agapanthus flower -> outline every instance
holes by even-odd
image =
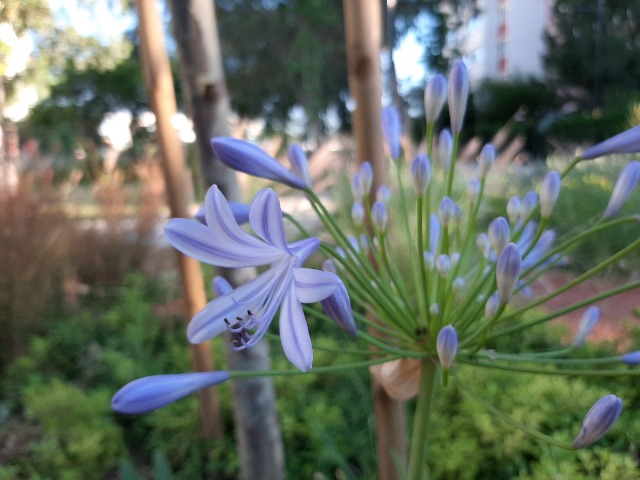
[[[165,228],[166,235],[171,244],[183,253],[205,263],[227,268],[256,267],[266,265],[271,267],[249,282],[212,301],[191,320],[187,330],[188,339],[193,343],[200,343],[227,331],[231,333],[233,349],[243,349],[255,345],[265,334],[279,306],[280,308],[280,337],[285,354],[294,365],[304,371],[311,367],[313,355],[309,333],[301,303],[317,302],[333,294],[340,283],[336,276],[320,271],[301,267],[302,262],[321,244],[318,238],[309,238],[287,245],[279,199],[272,189],[262,189],[253,199],[248,221],[259,238],[252,236],[241,228],[235,220],[225,198],[215,184],[208,192],[205,200],[206,226],[186,219],[172,219]]]
[[[383,108],[381,113],[382,115],[382,125],[383,135],[391,157],[394,159],[399,159],[401,152],[401,147],[400,140],[402,133],[402,121],[399,112],[395,107],[390,105]]]
[[[607,218],[614,216],[626,201],[633,191],[640,180],[640,162],[636,161],[632,161],[623,169],[618,178],[608,204],[604,213],[604,217]]]
[[[452,325],[448,325],[441,329],[437,337],[436,344],[438,356],[444,370],[448,370],[452,366],[457,353],[458,343],[458,339],[456,330]]]
[[[616,153],[633,153],[640,152],[640,125],[637,125],[598,144],[587,149],[580,157],[584,159],[593,159],[605,155]]]

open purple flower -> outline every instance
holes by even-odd
[[[287,358],[303,372],[311,368],[313,354],[309,333],[301,303],[319,302],[334,293],[340,283],[337,277],[321,271],[300,267],[305,259],[319,247],[320,239],[310,238],[287,245],[279,200],[275,192],[269,188],[259,191],[251,204],[249,223],[259,238],[248,233],[237,224],[225,198],[215,184],[208,192],[205,201],[206,225],[185,219],[171,219],[165,228],[166,237],[174,247],[183,253],[205,263],[227,268],[238,268],[271,265],[268,269],[249,282],[213,300],[191,320],[187,330],[188,339],[193,343],[201,343],[226,331],[230,332],[234,349],[241,350],[255,345],[265,334],[279,306],[280,312],[279,326],[282,345]]]

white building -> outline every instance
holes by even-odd
[[[504,79],[533,76],[539,78],[544,76],[543,56],[545,51],[544,33],[551,27],[552,0],[478,0],[479,15],[474,17],[465,11],[457,12],[457,17],[461,24],[459,28],[451,32],[447,40],[447,50],[450,56],[461,55],[468,68],[472,85],[484,79]],[[447,9],[445,1],[442,8]]]

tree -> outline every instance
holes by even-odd
[[[640,47],[640,3],[621,0],[611,1],[597,0],[556,0],[553,7],[553,28],[547,35],[547,54],[545,58],[549,79],[564,95],[567,99],[578,101],[583,107],[599,108],[604,106],[605,95],[614,91],[627,91],[640,89],[640,58],[638,54]]]

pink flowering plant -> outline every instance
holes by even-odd
[[[547,226],[565,179],[579,162],[614,153],[640,152],[640,127],[636,127],[589,149],[569,163],[563,171],[548,171],[537,190],[509,199],[504,214],[492,220],[485,230],[479,221],[487,180],[497,155],[493,145],[484,145],[471,174],[459,167],[457,159],[469,88],[466,66],[458,60],[447,78],[436,74],[425,88],[425,110],[427,114],[426,149],[411,159],[402,159],[400,116],[390,108],[383,109],[383,123],[392,181],[372,193],[373,170],[367,162],[361,165],[351,180],[353,200],[347,228],[314,192],[306,158],[299,145],[288,149],[291,171],[257,147],[242,140],[215,138],[211,144],[221,160],[232,168],[295,188],[305,196],[324,227],[318,237],[311,235],[295,218],[282,211],[277,193],[269,188],[258,191],[250,206],[230,205],[215,184],[208,192],[199,220],[173,219],[166,225],[166,237],[176,249],[205,263],[225,268],[260,267],[259,276],[234,290],[220,278],[213,283],[218,296],[193,318],[186,333],[194,344],[226,334],[233,349],[250,348],[268,334],[276,317],[283,352],[297,370],[270,372],[219,372],[160,375],[136,380],[123,387],[113,398],[113,409],[126,413],[141,413],[157,409],[199,389],[235,378],[259,375],[287,375],[367,366],[392,398],[405,399],[417,396],[406,478],[413,480],[425,478],[430,414],[438,386],[460,381],[456,375],[457,368],[500,369],[514,373],[571,376],[640,376],[640,352],[602,358],[580,358],[579,351],[600,317],[599,300],[640,287],[638,279],[580,300],[560,310],[547,313],[537,307],[590,278],[640,247],[640,234],[636,240],[551,293],[532,299],[531,284],[544,272],[553,268],[585,239],[594,234],[627,223],[640,226],[639,215],[618,216],[618,212],[636,187],[640,177],[640,162],[633,160],[623,169],[602,215],[561,239]],[[459,383],[460,389],[501,420],[535,438],[564,449],[586,448],[612,428],[622,411],[622,400],[613,393],[595,400],[572,441],[551,437],[526,425],[484,401],[481,394]],[[489,346],[570,312],[584,309],[584,314],[574,340],[564,348],[541,352],[496,351]],[[349,365],[313,365],[314,346],[306,321],[331,320],[357,343],[351,354],[362,356]],[[448,100],[451,127],[435,135],[435,123]],[[302,266],[314,252],[325,257],[321,270]],[[285,237],[285,221],[299,231],[299,240]],[[240,227],[247,219],[252,232]],[[322,309],[307,306],[318,301]]]

